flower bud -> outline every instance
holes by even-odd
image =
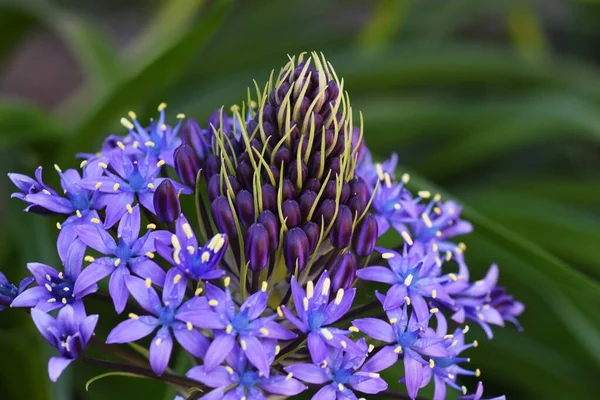
[[[229,182],[234,193],[235,194],[236,194],[241,190],[241,186],[238,181],[233,175],[229,175],[228,178],[229,178]]]
[[[279,244],[279,220],[270,210],[265,210],[259,215],[258,219],[258,223],[262,224],[267,231],[268,235],[269,249],[272,252],[278,248]]]
[[[288,200],[293,199],[294,196],[296,191],[295,188],[295,184],[291,181],[289,179],[285,179],[283,182],[283,187],[282,194],[283,200]]]
[[[307,190],[317,193],[320,191],[321,185],[320,181],[316,178],[312,178],[307,181],[306,182],[303,187],[306,191]]]
[[[309,251],[310,245],[306,234],[302,228],[292,228],[287,233],[284,239],[283,249],[284,259],[287,267],[290,272],[294,273],[297,267],[299,273],[305,268],[309,258]]]
[[[254,218],[255,214],[254,209],[254,200],[252,195],[249,191],[245,190],[241,190],[237,195],[235,201],[236,204],[237,214],[242,224],[246,227],[251,226],[254,222]]]
[[[358,262],[352,251],[349,251],[337,259],[330,273],[332,293],[336,293],[340,289],[349,290],[355,278]]]
[[[265,227],[259,223],[255,223],[250,226],[246,234],[245,243],[245,252],[246,258],[249,263],[249,268],[253,271],[262,271],[266,266],[268,261],[269,251],[269,242],[268,233]]]
[[[340,205],[336,219],[330,232],[330,241],[333,247],[340,249],[344,248],[350,245],[352,238],[352,227],[354,219],[352,212],[346,205]]]
[[[206,160],[204,167],[205,176],[208,181],[212,176],[213,176],[219,173],[221,164],[220,161],[217,156],[211,154]]]
[[[176,189],[172,182],[168,179],[166,179],[156,188],[153,200],[155,212],[161,222],[170,223],[174,221],[181,214],[181,208]]]
[[[200,160],[205,160],[210,153],[210,136],[208,135],[213,133],[209,131],[203,131],[202,129],[196,120],[188,118],[183,125],[182,130],[182,142],[190,146],[194,151]]]
[[[367,257],[373,252],[378,236],[378,224],[375,216],[368,212],[358,225],[355,232],[353,240],[353,248],[357,255],[361,257]]]
[[[316,151],[310,157],[308,166],[309,172],[311,177],[316,177],[319,171],[320,171],[322,159],[321,158],[321,153],[320,151]]]
[[[212,203],[215,199],[221,195],[220,188],[220,177],[217,173],[217,175],[213,175],[208,181],[207,190],[209,201]]]
[[[341,170],[340,159],[339,157],[334,157],[329,159],[325,168],[324,175],[325,176],[331,172],[331,177],[336,177],[334,176],[339,175]]]
[[[312,220],[318,224],[321,224],[323,221],[326,228],[330,223],[333,218],[335,213],[336,205],[334,201],[329,199],[325,199],[327,200],[322,201],[315,214]]]
[[[317,195],[314,191],[307,190],[300,196],[299,203],[301,215],[306,219],[315,201],[316,201]]]
[[[300,183],[300,187],[302,187],[304,182],[308,176],[308,169],[304,162],[300,162],[300,169],[298,169],[298,164],[294,161],[290,166],[288,175],[290,180],[295,184],[297,183],[299,178]]]
[[[183,144],[176,149],[174,153],[174,162],[177,173],[182,182],[189,187],[194,188],[196,184],[196,179],[197,175],[200,170],[200,160],[193,148],[187,144]]]
[[[335,180],[329,180],[326,184],[325,189],[322,196],[325,199],[330,199],[335,200],[336,198],[337,186]]]
[[[268,184],[264,184],[261,188],[262,195],[263,209],[271,210],[272,211],[276,211],[277,203],[277,195],[275,189],[272,185]]]
[[[224,196],[218,196],[211,204],[211,209],[212,215],[219,232],[225,233],[231,237],[237,237],[237,231],[234,218],[233,213],[230,207],[228,199]]]
[[[362,215],[366,207],[366,203],[360,198],[357,196],[352,196],[346,203],[346,204],[350,209],[351,210],[353,215]]]
[[[313,222],[307,222],[303,227],[304,232],[306,233],[310,246],[309,250],[309,254],[311,254],[315,251],[320,235],[321,227],[320,229],[319,225]]]
[[[275,154],[273,163],[275,167],[280,168],[281,168],[282,162],[284,166],[284,170],[289,164],[291,159],[291,154],[290,150],[286,147],[280,147]]]
[[[350,183],[350,196],[356,196],[360,198],[365,205],[369,199],[369,190],[368,186],[364,180],[359,177],[355,177]]]
[[[249,162],[244,161],[239,163],[236,169],[237,179],[240,183],[242,187],[248,190],[252,190],[253,186],[253,175],[254,171],[252,167]]]
[[[282,207],[282,213],[285,219],[285,223],[288,228],[296,227],[300,224],[302,216],[301,215],[300,208],[297,202],[293,200],[287,200],[283,202]]]
[[[339,201],[341,202],[339,203],[345,204],[348,200],[350,196],[350,185],[346,182],[344,182],[342,186],[342,188]]]

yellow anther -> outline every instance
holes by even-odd
[[[440,215],[441,215],[442,212],[440,208],[438,207],[434,207],[433,210],[435,214]]]
[[[180,253],[180,249],[175,249],[173,253],[173,257],[174,261],[177,265],[181,264]]]
[[[133,313],[129,313],[128,316],[130,319],[134,319],[135,320],[139,319],[139,316],[137,314]]]
[[[269,332],[266,328],[262,328],[258,331],[260,331],[260,333],[266,336],[270,333]]]
[[[478,342],[479,341],[475,340],[473,342],[473,347],[478,347]]]
[[[192,331],[193,330],[193,326],[191,322],[187,321],[189,322],[186,322],[186,326],[188,330],[188,331]]]
[[[165,102],[161,102],[157,108],[159,112],[162,112],[167,106],[167,104]]]
[[[401,351],[402,353],[402,348],[401,346],[397,346],[394,350],[394,353],[399,354]]]
[[[469,330],[470,329],[469,325],[465,325],[465,327],[463,329],[463,333],[466,334]]]
[[[47,195],[51,195],[51,192],[49,190],[45,189],[43,189],[42,192]]]
[[[413,275],[411,274],[410,274],[405,278],[404,283],[406,286],[410,286],[410,283],[411,285],[413,279]]]
[[[401,181],[405,184],[407,184],[410,180],[410,175],[406,173],[404,173],[401,177]]]
[[[62,229],[62,225],[58,222],[56,224],[57,229],[60,230]]]
[[[343,299],[344,295],[345,292],[343,288],[340,288],[337,293],[336,295],[335,302],[334,300],[335,305],[340,305]]]
[[[210,259],[210,253],[207,251],[206,251],[202,253],[201,258],[202,262],[208,262]]]
[[[330,290],[331,281],[329,277],[324,280],[324,281],[321,294],[324,296],[328,295],[328,294]]]
[[[304,297],[303,300],[303,307],[305,311],[308,311],[309,306],[309,302],[308,298]]]
[[[184,233],[188,239],[192,239],[194,236],[191,227],[188,223],[184,223],[182,226]]]
[[[88,163],[88,161],[87,160],[83,160],[80,164],[80,168],[81,168],[85,167]]]
[[[155,254],[151,252],[147,252],[146,251],[145,256],[151,259],[153,259],[155,256]]]
[[[322,335],[328,340],[332,340],[333,338],[333,334],[326,328],[322,328],[321,331]]]
[[[288,373],[285,379],[285,380],[289,380],[292,379],[293,375],[293,373],[289,372],[291,373]]]
[[[152,141],[147,141],[143,144],[147,147],[154,147],[155,145],[156,144]]]
[[[435,237],[439,237],[438,238],[442,236],[442,232],[438,230],[439,231],[436,231],[435,235],[437,236]]]
[[[359,328],[358,328],[354,326],[350,326],[348,330],[352,332],[357,333],[359,332]]]
[[[413,244],[413,243],[412,239],[408,233],[409,232],[403,231],[401,234],[402,237],[409,246],[412,246]]]
[[[437,195],[436,193],[433,199],[435,202],[439,202],[441,199],[441,195],[438,193]]]
[[[432,308],[431,310],[430,308],[430,313],[433,313],[431,314],[439,312],[439,309],[437,308]]]
[[[176,284],[181,280],[182,276],[181,274],[177,274],[173,279],[173,283]]]
[[[461,388],[463,395],[466,395],[467,394],[467,390],[466,386],[462,386]]]
[[[161,167],[166,164],[165,160],[162,160],[158,161],[156,165],[158,166],[156,167]]]
[[[475,376],[478,377],[482,376],[481,375],[481,372],[479,368],[477,368],[475,372]]]
[[[161,345],[163,341],[162,342],[162,338],[157,338],[155,342],[156,345],[159,346]]]
[[[452,334],[448,334],[444,336],[444,339],[449,339],[453,338],[453,335]]]
[[[185,114],[181,113],[178,113],[176,116],[177,119],[183,119],[185,118]]]
[[[372,353],[375,348],[376,347],[372,344],[369,344],[368,351],[368,353]]]
[[[120,265],[121,261],[120,257],[119,259],[118,257],[114,262],[114,266],[117,267]]]
[[[171,242],[174,248],[178,250],[182,249],[179,241],[176,235],[172,235],[171,240]]]
[[[82,218],[82,214],[80,210],[76,210],[76,214],[78,218]]]
[[[124,146],[123,142],[119,141],[117,141],[117,145],[121,150],[125,150],[125,144]]]
[[[234,374],[234,370],[229,366],[226,366],[225,368],[228,373],[230,374]]]
[[[452,257],[452,253],[449,251],[446,252],[446,258],[445,256],[446,261],[450,261]]]
[[[435,299],[437,297],[437,293],[436,289],[433,289],[431,293],[431,297]]]
[[[154,189],[155,187],[156,186],[152,183],[148,183],[147,186],[149,189]]]
[[[279,317],[282,318],[284,317],[284,315],[280,306],[278,306],[276,310]]]
[[[133,122],[132,124],[128,119],[124,117],[120,119],[121,126],[122,125],[126,128],[131,130],[132,129],[134,128]]]
[[[275,355],[278,355],[280,353],[281,349],[280,345],[276,345],[275,350]]]
[[[457,274],[451,273],[448,274],[448,275],[451,280],[456,281],[458,279],[456,275]]]
[[[307,298],[309,299],[313,297],[314,295],[314,285],[312,281],[308,281],[307,283],[306,290]]]
[[[438,250],[438,245],[435,243],[433,243],[432,246],[432,250],[435,252],[439,251]]]
[[[195,296],[199,296],[203,291],[204,290],[200,287],[201,288],[197,288],[194,293]]]
[[[389,188],[392,186],[391,180],[391,176],[387,173],[386,174],[385,172],[384,177],[385,186]]]
[[[67,303],[67,299],[66,298],[62,298],[62,303],[66,305]]]
[[[370,371],[369,376],[374,379],[380,378],[380,374],[372,372],[371,373]]]
[[[417,192],[418,196],[424,199],[431,197],[431,193],[429,191],[423,190]]]
[[[115,183],[113,186],[113,191],[117,191],[119,189],[120,185],[119,183]]]
[[[268,288],[268,283],[267,281],[263,281],[261,285],[261,291],[263,292],[267,292]]]
[[[242,350],[246,350],[247,349],[247,345],[245,340],[242,339],[240,342],[242,349]]]
[[[410,306],[411,302],[410,298],[407,296],[406,295],[404,299],[407,305]]]
[[[152,223],[150,223],[147,225],[147,229],[152,230],[156,229],[156,224]]]
[[[139,147],[139,141],[136,140],[132,143],[132,147],[136,149]]]
[[[133,213],[133,206],[132,208],[131,204],[127,204],[126,207],[128,213],[131,214]]]
[[[478,313],[477,316],[479,320],[483,321],[485,320],[485,316],[481,313]]]
[[[95,218],[91,218],[90,221],[91,222],[95,224],[99,224],[101,223],[100,219],[93,217]]]
[[[345,391],[343,390],[345,389],[343,384],[339,383],[338,386],[338,390],[341,392]]]
[[[374,166],[376,167],[376,172],[379,180],[384,180],[384,173],[382,167],[380,163],[378,163]]]
[[[339,342],[341,343],[340,344],[343,349],[346,349],[347,347],[347,343],[343,340]]]
[[[145,286],[148,288],[150,288],[152,284],[151,278],[146,278],[145,281]]]
[[[427,214],[423,213],[422,215],[422,219],[427,227],[430,228],[433,226],[432,222],[430,218]]]
[[[88,255],[84,257],[84,259],[86,262],[90,262],[90,263],[95,261],[95,258],[89,255]]]
[[[430,358],[429,363],[430,368],[432,368],[432,370],[435,366],[435,362],[432,358],[431,360]]]
[[[64,277],[64,276],[63,272],[59,272],[58,277],[60,278],[58,279],[63,279]]]
[[[104,162],[100,162],[99,161],[98,166],[104,169],[107,169],[108,168],[108,164],[107,164]],[[97,189],[99,187],[98,185]]]
[[[218,301],[213,299],[214,300],[211,300],[207,303],[211,306],[214,307],[218,305],[219,303]]]
[[[54,164],[54,169],[59,173],[63,172],[62,171],[60,167],[56,164]]]
[[[388,260],[386,259],[390,259],[394,257],[394,254],[390,252],[387,252],[382,254],[382,258]]]

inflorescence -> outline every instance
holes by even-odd
[[[446,398],[447,391],[459,391],[462,399],[481,399],[482,383],[470,395],[460,376],[480,376],[480,369],[469,368],[467,352],[478,343],[466,339],[469,319],[482,327],[489,338],[493,337],[491,325],[502,326],[508,321],[521,328],[516,319],[525,307],[497,285],[498,267],[493,265],[482,280],[472,281],[465,260],[466,245],[453,240],[473,230],[471,224],[461,218],[461,206],[428,191],[410,192],[407,173],[396,179],[397,155],[382,163],[374,163],[363,138],[362,116],[354,114],[343,82],[321,54],[295,56],[274,76],[242,105],[215,111],[205,127],[179,113],[176,126],[167,125],[164,102],[158,108],[159,118],[144,127],[133,112],[120,121],[129,132],[123,136],[109,135],[98,153],[83,154],[79,169],[54,168],[60,177],[61,191],[44,183],[40,166],[33,177],[17,174],[8,175],[19,191],[12,195],[27,204],[25,211],[58,217],[57,251],[62,264],[58,269],[36,262],[27,266],[32,275],[15,287],[0,273],[0,310],[8,306],[30,308],[32,319],[44,338],[61,353],[49,361],[49,376],[54,382],[74,359],[92,360],[83,354],[92,339],[99,315],[86,315],[87,301],[109,298],[117,314],[127,315],[107,336],[106,344],[135,342],[149,336],[148,369],[103,361],[117,370],[156,377],[184,389],[181,398],[245,400],[264,399],[269,395],[294,396],[307,390],[317,400],[365,398],[375,394],[416,399],[420,389],[433,382],[435,400]],[[181,347],[198,365],[176,380],[168,370],[172,352]],[[388,369],[393,382],[400,381],[407,394],[392,394],[380,372]],[[197,216],[182,213],[181,196],[191,196]],[[376,247],[379,238],[385,234],[399,241],[394,248]]]

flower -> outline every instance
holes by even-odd
[[[227,366],[220,365],[209,371],[203,366],[197,366],[188,371],[187,376],[215,389],[199,399],[204,400],[238,400],[247,399],[252,400],[265,399],[267,395],[295,396],[305,390],[306,386],[294,378],[292,374],[284,375],[273,375],[268,377],[258,371],[253,364],[249,363],[244,351],[236,344],[226,358]],[[275,358],[274,346],[268,346],[266,357],[270,366]]]
[[[373,163],[371,152],[362,141],[362,148],[357,159],[356,174],[362,178],[370,187],[373,192],[378,181],[384,181],[384,177],[386,173],[393,178],[396,170],[398,159],[398,155],[395,153],[387,160],[381,163]]]
[[[152,286],[152,280],[147,277],[145,281],[137,277],[129,276],[124,280],[128,290],[144,310],[151,314],[142,316],[130,313],[129,319],[118,324],[108,335],[106,343],[126,343],[138,340],[147,336],[159,328],[151,343],[149,352],[151,369],[158,375],[162,375],[169,362],[173,346],[172,332],[179,343],[189,353],[197,357],[204,357],[209,343],[208,339],[198,330],[193,328],[195,324],[182,316],[188,310],[200,312],[208,307],[204,298],[195,297],[182,304],[184,298],[186,286],[179,271],[173,268],[168,272],[166,277],[161,300]]]
[[[227,235],[221,234],[216,234],[204,247],[199,247],[197,239],[188,221],[182,213],[176,221],[175,228],[175,234],[171,234],[167,239],[160,239],[155,241],[156,249],[162,258],[181,271],[184,277],[195,281],[216,279],[222,277],[226,271],[216,269],[227,250],[228,244],[228,239]]]
[[[269,347],[274,347],[273,341],[267,339],[289,340],[296,338],[295,334],[274,321],[277,315],[261,317],[267,307],[268,296],[266,282],[262,285],[262,289],[248,298],[238,309],[231,296],[229,285],[230,280],[227,276],[225,280],[225,292],[210,283],[206,283],[205,294],[211,309],[191,310],[183,313],[179,316],[189,321],[194,325],[206,329],[212,329],[214,333],[214,339],[207,351],[204,361],[205,370],[209,372],[222,362],[232,350],[237,342],[250,363],[256,367],[265,377],[269,377],[270,372],[268,355]]]
[[[381,349],[373,358],[377,360],[377,364],[388,366],[396,363],[401,354],[403,358],[405,373],[404,380],[410,397],[415,398],[423,380],[424,368],[429,368],[432,364],[433,357],[449,357],[450,354],[444,345],[444,338],[437,335],[432,329],[428,327],[429,319],[419,321],[414,312],[409,317],[406,306],[388,312],[389,323],[375,318],[364,318],[353,321],[354,328],[374,339],[389,344]]]
[[[392,285],[386,294],[383,306],[386,311],[400,307],[405,303],[412,305],[417,317],[422,321],[429,316],[429,307],[425,298],[437,299],[452,304],[452,299],[447,295],[443,284],[451,279],[447,275],[441,275],[441,269],[438,264],[439,260],[436,253],[429,253],[423,256],[419,249],[405,247],[402,255],[394,251],[382,249],[377,250],[382,254],[382,258],[388,262],[389,268],[382,266],[371,266],[357,271],[357,276],[364,280],[387,283]]]
[[[55,382],[69,365],[82,354],[94,332],[98,319],[98,315],[85,316],[85,312],[78,312],[69,305],[67,305],[60,310],[56,319],[44,312],[38,309],[31,309],[31,316],[34,323],[39,331],[46,340],[59,351],[60,357],[51,357],[48,364],[48,371],[51,381]]]
[[[81,312],[85,313],[82,298],[97,291],[99,287],[93,282],[86,282],[81,279],[81,275],[82,260],[77,248],[71,248],[64,265],[64,272],[60,272],[53,268],[45,264],[39,263],[30,263],[26,265],[32,274],[38,286],[27,289],[17,296],[11,304],[11,307],[33,307],[46,312],[62,307],[65,305],[71,305],[77,313]]]
[[[80,240],[86,245],[107,256],[95,259],[89,255],[86,259],[92,263],[83,270],[80,276],[81,285],[93,284],[110,275],[109,290],[117,313],[121,313],[124,309],[128,298],[128,293],[125,283],[126,277],[130,275],[130,271],[143,278],[149,278],[156,284],[163,286],[165,277],[165,273],[161,267],[153,261],[155,248],[154,246],[155,240],[162,238],[166,240],[172,235],[166,231],[153,231],[155,227],[152,223],[148,225],[149,230],[140,238],[140,230],[141,220],[140,209],[138,205],[134,207],[128,206],[128,212],[122,217],[117,230],[118,236],[117,241],[99,225],[82,225],[75,228]]]
[[[149,154],[137,157],[127,155],[125,151],[116,151],[111,153],[110,170],[105,170],[105,176],[85,178],[80,182],[81,186],[87,189],[100,191],[103,195],[101,200],[106,206],[105,228],[111,227],[120,219],[127,210],[126,205],[132,206],[136,197],[144,208],[154,213],[153,197],[156,187],[167,178],[158,178],[165,160],[158,160]],[[172,181],[176,188],[185,194],[192,194],[191,190],[180,184]]]
[[[365,363],[367,356],[367,345],[365,340],[361,338],[356,345],[362,350],[361,356],[336,348],[328,348],[326,359],[320,365],[304,363],[291,365],[285,368],[286,371],[302,381],[323,386],[311,399],[315,400],[356,399],[353,390],[369,394],[376,394],[387,389],[388,385],[380,376],[378,372],[388,367],[379,363],[370,360]]]
[[[7,307],[11,304],[13,300],[27,288],[30,284],[34,282],[34,278],[28,277],[24,278],[19,284],[18,288],[13,284],[11,284],[5,276],[5,275],[0,272],[0,311],[4,310]]]
[[[342,287],[338,290],[334,300],[329,303],[331,281],[326,270],[319,279],[315,286],[311,280],[306,284],[306,293],[293,276],[291,281],[292,293],[297,317],[285,306],[280,307],[286,318],[302,332],[308,335],[308,348],[313,361],[318,364],[323,362],[326,358],[328,353],[328,347],[346,349],[351,352],[360,354],[360,349],[346,336],[351,332],[329,326],[344,316],[351,306],[356,293],[356,289],[345,291]]]

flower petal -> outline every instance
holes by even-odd
[[[392,310],[397,308],[401,306],[405,303],[405,298],[407,295],[407,288],[402,284],[394,284],[388,291],[384,303],[384,310]]]
[[[206,371],[204,366],[196,366],[189,370],[186,374],[186,376],[197,381],[202,383],[210,387],[226,387],[232,385],[234,382],[231,375],[224,366],[218,366],[209,372]]]
[[[111,235],[103,229],[96,225],[91,225],[85,224],[83,225],[79,225],[74,228],[77,233],[80,240],[88,246],[101,253],[106,255],[113,254],[116,247],[115,241]]]
[[[112,344],[113,343],[127,343],[135,341],[147,336],[155,330],[158,325],[158,319],[148,316],[142,316],[138,318],[131,318],[120,323],[116,327],[112,329],[107,338],[106,343]]]
[[[125,280],[126,286],[130,293],[136,300],[141,307],[152,314],[157,314],[158,310],[162,305],[160,300],[155,290],[151,287],[147,286],[146,282],[149,282],[133,276],[128,276]]]
[[[330,303],[327,307],[325,312],[327,317],[325,320],[324,325],[328,325],[332,324],[337,321],[345,315],[348,311],[352,305],[356,293],[356,288],[344,292],[341,288],[340,291],[339,289],[334,302]],[[338,303],[340,293],[343,293],[341,299]]]
[[[32,319],[38,330],[42,335],[51,345],[55,345],[55,337],[51,330],[56,324],[56,321],[53,317],[46,313],[37,309],[31,309],[31,315]]]
[[[312,400],[336,400],[336,396],[337,388],[334,384],[329,384],[329,385],[322,387],[312,398]]]
[[[212,371],[216,367],[224,360],[234,347],[235,343],[235,337],[231,335],[225,334],[221,334],[216,336],[211,344],[208,349],[204,361],[204,365],[207,371]]]
[[[225,329],[227,325],[221,320],[218,314],[209,309],[201,310],[194,309],[192,310],[187,310],[182,312],[178,312],[176,316],[177,319],[184,322],[189,322],[193,325],[199,328],[208,329]]]
[[[51,357],[48,364],[48,373],[51,381],[56,382],[62,373],[74,360],[72,359],[68,359],[61,357]]]
[[[412,398],[416,398],[419,389],[422,381],[423,373],[423,365],[411,356],[406,353],[404,357],[405,377],[405,382],[409,396]]]
[[[131,261],[129,265],[131,269],[135,274],[144,279],[149,278],[151,279],[152,283],[162,287],[164,284],[166,274],[162,268],[155,262],[146,258],[143,258],[139,261]]]
[[[397,363],[398,359],[398,353],[394,352],[395,346],[386,346],[379,350],[375,355],[371,356],[363,366],[361,370],[365,372],[373,372],[377,373],[388,368]]]
[[[381,266],[372,266],[374,267],[369,267],[358,270],[356,274],[359,278],[363,280],[394,284],[398,282],[398,278],[389,268]]]
[[[374,339],[382,341],[388,343],[392,343],[396,341],[396,338],[393,331],[392,326],[384,321],[374,318],[365,318],[361,319],[353,320],[352,324],[362,332]]]
[[[270,363],[267,357],[266,351],[263,347],[262,343],[255,337],[250,336],[240,337],[240,342],[243,350],[249,362],[255,366],[262,374],[264,376],[268,378],[270,374]]]
[[[45,287],[37,286],[26,290],[15,298],[11,303],[11,307],[34,307],[41,301],[45,301],[50,298],[50,294]]]
[[[196,357],[203,358],[206,354],[207,350],[210,345],[210,341],[199,331],[195,329],[189,330],[184,323],[180,328],[174,328],[173,331],[176,339],[183,348],[189,353]]]
[[[327,345],[319,333],[311,332],[308,336],[308,347],[313,363],[317,364],[321,364],[327,357]]]
[[[73,293],[76,295],[103,279],[112,273],[116,269],[113,265],[108,262],[101,262],[101,259],[96,262],[92,263],[85,268],[81,273],[76,281],[74,286]]]
[[[264,379],[259,385],[260,388],[271,394],[275,394],[285,396],[294,396],[302,392],[308,388],[306,386],[296,379],[292,378],[288,378],[285,376],[275,376],[270,378]]]
[[[114,269],[114,270],[109,281],[109,292],[113,300],[116,312],[119,314],[123,311],[126,305],[129,296],[129,292],[126,283],[126,278],[130,277],[129,271],[124,264]]]
[[[293,374],[293,376],[299,379],[308,383],[317,384],[323,384],[330,381],[330,378],[328,374],[326,369],[320,367],[314,364],[304,363],[299,364],[293,364],[285,368],[285,371]]]
[[[151,367],[155,374],[160,376],[168,366],[173,346],[173,340],[168,328],[163,326],[158,332],[154,339],[152,340],[149,351],[149,358]]]
[[[241,306],[240,311],[242,312],[247,310],[249,319],[252,320],[258,318],[265,310],[267,306],[268,294],[262,291],[260,291],[250,296]]]

